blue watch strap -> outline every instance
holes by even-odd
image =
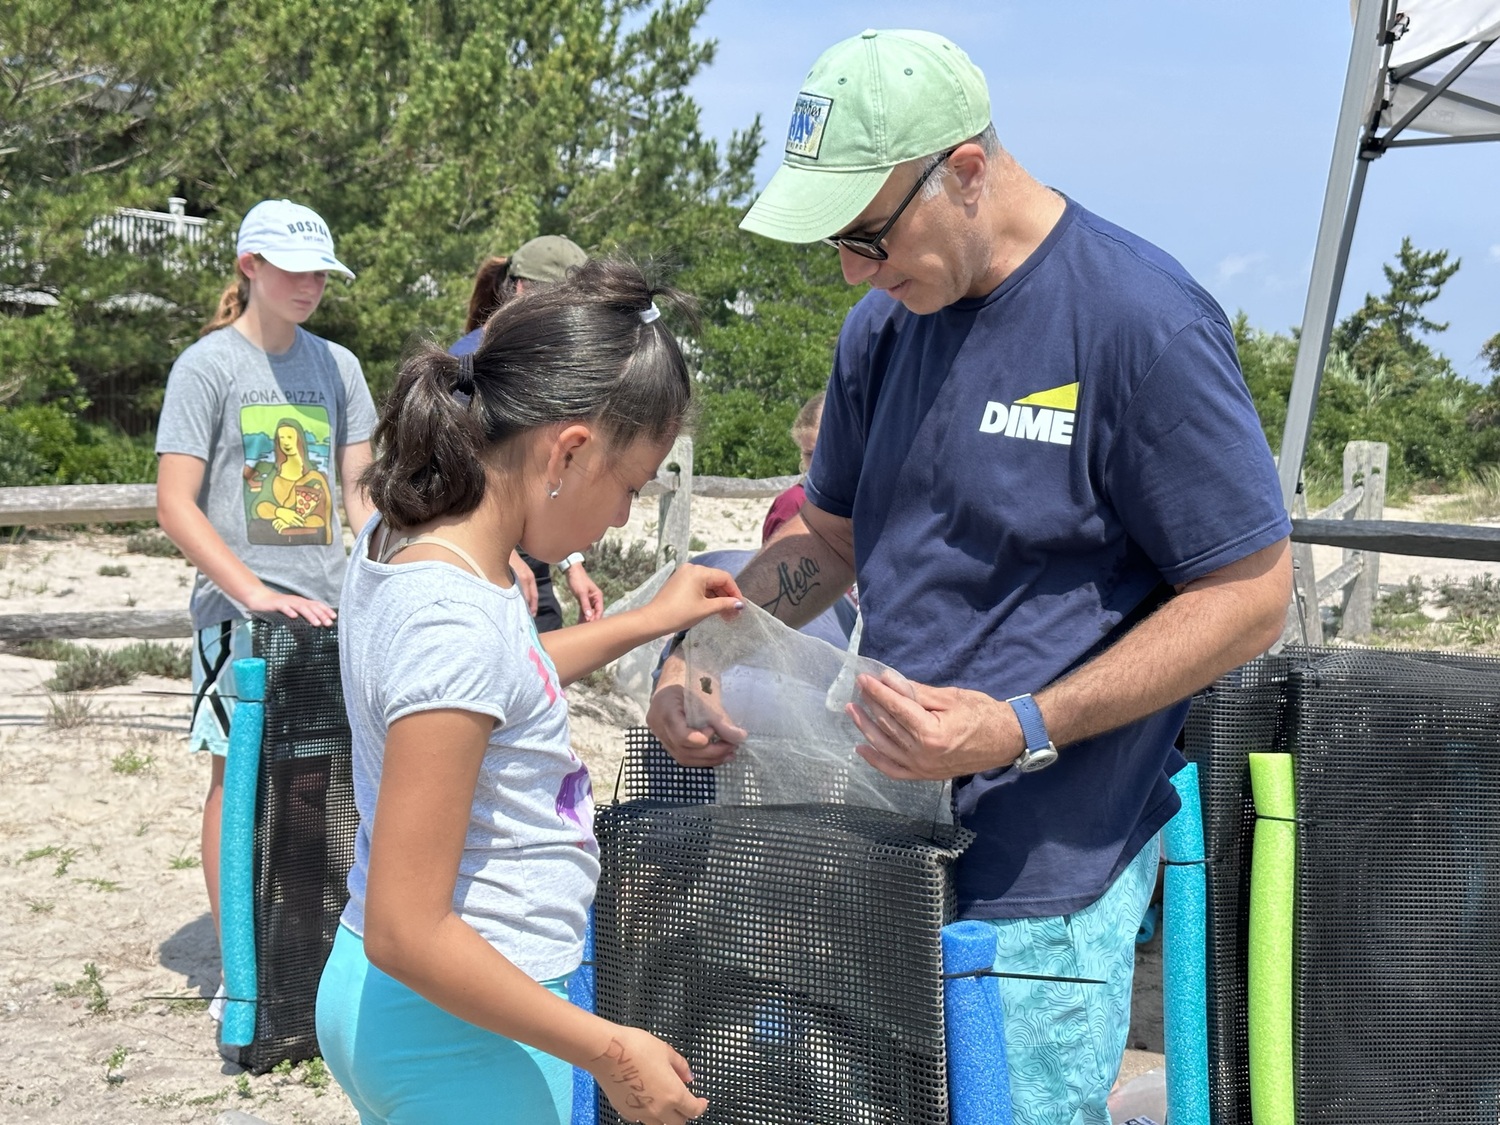
[[[1052,744],[1038,705],[1030,694],[1023,694],[1006,700],[1015,713],[1020,724],[1028,751],[1042,750]]]

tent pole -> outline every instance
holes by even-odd
[[[1279,462],[1284,507],[1292,512],[1331,329],[1359,200],[1352,187],[1362,188],[1368,161],[1358,160],[1366,116],[1372,109],[1381,68],[1384,0],[1358,0],[1358,9],[1304,315]],[[1357,164],[1361,166],[1357,185],[1352,185]]]

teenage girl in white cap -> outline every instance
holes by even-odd
[[[216,927],[218,923],[219,836],[224,765],[235,695],[231,661],[249,654],[249,612],[278,612],[322,625],[331,623],[346,563],[334,481],[343,481],[345,510],[356,534],[371,512],[357,479],[369,462],[375,410],[358,361],[350,351],[301,328],[320,304],[330,271],[355,276],[335,255],[332,238],[320,215],[285,199],[263,201],[246,213],[237,236],[236,280],[226,288],[201,338],[180,354],[169,375],[156,443],[158,457],[157,518],[161,527],[198,571],[190,600],[195,637],[192,654],[194,694],[190,747],[211,752],[211,776],[201,829],[203,870]]]

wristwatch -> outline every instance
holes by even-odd
[[[1030,694],[1023,694],[1006,700],[1016,714],[1025,739],[1025,749],[1013,763],[1017,770],[1024,773],[1034,772],[1051,765],[1058,760],[1058,752],[1049,735],[1037,704]]]
[[[576,551],[571,553],[561,560],[556,564],[559,571],[566,573],[573,565],[584,562],[584,554]]]

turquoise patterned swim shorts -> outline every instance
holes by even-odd
[[[1099,900],[1078,912],[1058,917],[989,920],[999,935],[995,969],[1004,972],[1102,980],[1104,985],[999,978],[1014,1115],[1017,1125],[1111,1125],[1106,1102],[1119,1070],[1129,1025],[1136,936],[1156,883],[1160,840],[1153,837]]]

